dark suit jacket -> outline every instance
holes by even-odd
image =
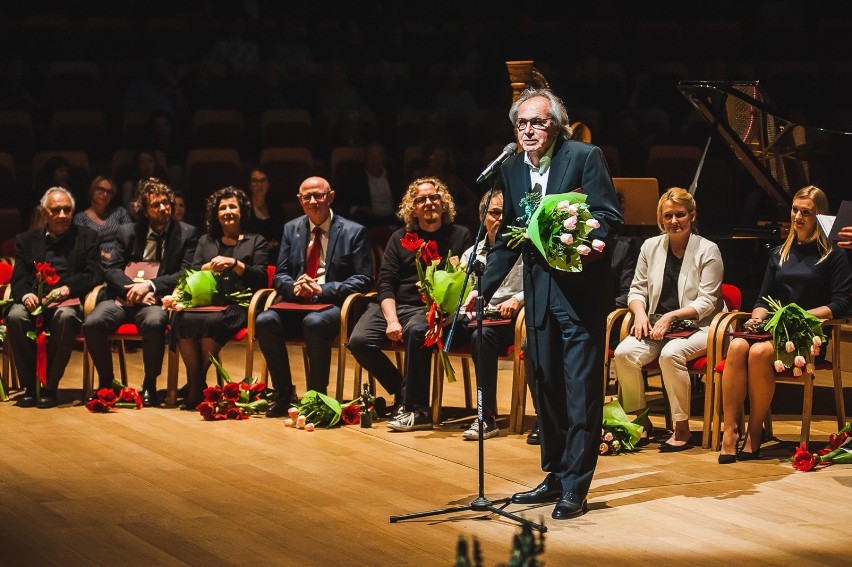
[[[353,167],[345,167],[334,180],[332,188],[335,192],[334,208],[352,219],[351,212],[352,207],[359,206],[372,206],[370,199],[370,193],[368,176],[362,164],[359,163]],[[386,173],[393,200],[393,209],[390,215],[386,217],[373,217],[355,218],[356,222],[369,226],[387,223],[401,223],[395,216],[396,210],[401,200],[402,194],[407,184],[393,166],[387,164]]]
[[[66,237],[75,239],[68,260],[68,271],[55,286],[44,285],[43,290],[44,295],[52,289],[68,285],[71,296],[83,300],[88,292],[101,281],[102,276],[97,233],[89,228],[72,224]],[[12,296],[20,303],[25,294],[38,292],[38,284],[35,274],[35,262],[45,262],[47,236],[43,227],[17,234],[16,239],[16,258],[11,280]]]
[[[245,270],[242,276],[231,275],[237,280],[234,284],[241,283],[253,291],[267,287],[268,283],[267,266],[269,261],[268,257],[267,242],[265,238],[258,234],[245,233],[242,239],[237,242],[231,255],[235,259],[244,263]],[[205,263],[219,255],[220,246],[218,240],[213,238],[209,235],[204,235],[199,239],[192,263],[193,268],[198,269]],[[224,275],[233,271],[225,270]]]
[[[372,271],[372,258],[366,228],[335,214],[331,223],[325,261],[326,270],[325,277],[326,283],[322,284],[322,296],[318,301],[341,306],[350,293],[361,292],[368,292],[373,288]],[[293,290],[296,278],[304,273],[307,250],[307,244],[310,239],[308,216],[303,215],[289,222],[284,226],[278,262],[274,278],[273,287],[286,301],[295,301]]]
[[[190,268],[198,241],[198,231],[194,226],[178,221],[172,221],[167,228],[162,259],[157,276],[152,281],[156,288],[156,294],[161,297],[173,291],[178,279],[185,269]],[[137,222],[120,226],[116,238],[116,246],[105,268],[105,278],[107,285],[106,298],[125,298],[126,292],[124,286],[133,282],[124,272],[125,266],[130,262],[142,261],[148,232],[148,221],[144,219]]]
[[[563,299],[567,307],[577,312],[577,322],[608,313],[614,304],[609,253],[606,249],[600,254],[593,252],[584,261],[583,272],[567,273],[551,268],[533,245],[528,243],[516,248],[509,248],[502,231],[498,231],[496,242],[489,256],[483,280],[483,296],[489,300],[513,265],[521,251],[525,253],[524,282],[527,322],[538,327],[543,324],[550,299]],[[590,211],[602,225],[588,236],[605,241],[608,249],[624,223],[611,178],[600,148],[581,142],[560,139],[555,143],[546,194],[564,193],[579,189],[586,195]],[[519,203],[531,188],[529,170],[524,161],[524,153],[519,153],[507,160],[501,169],[501,185],[504,189],[503,221],[506,226],[519,225],[518,219],[525,214]]]

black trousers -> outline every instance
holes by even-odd
[[[52,309],[48,308],[44,312],[44,329],[50,333],[47,343],[46,389],[52,391],[56,390],[69,360],[76,338],[79,334],[82,318],[82,310],[79,305]],[[9,345],[14,355],[14,360],[21,384],[25,388],[28,395],[34,395],[36,384],[36,341],[26,336],[29,331],[35,332],[35,319],[22,304],[13,304],[6,318]]]
[[[91,356],[99,377],[99,388],[108,387],[114,378],[111,349],[107,339],[108,335],[116,331],[122,323],[135,323],[142,338],[144,377],[143,388],[156,389],[157,378],[161,372],[165,351],[168,317],[166,312],[159,306],[124,307],[116,304],[114,300],[108,299],[98,303],[84,321],[82,328],[88,350]]]

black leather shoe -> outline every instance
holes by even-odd
[[[271,418],[277,418],[284,417],[288,416],[289,402],[280,401],[275,403],[274,403],[266,413],[266,417]]]
[[[540,445],[541,442],[540,437],[540,431],[537,425],[528,435],[526,439],[526,443],[530,445]]]
[[[58,402],[55,394],[44,391],[37,401],[37,407],[43,409],[52,408],[57,406]]]
[[[35,395],[26,394],[25,395],[17,399],[17,405],[20,407],[34,407],[37,405],[37,401]]]
[[[578,494],[571,492],[564,492],[561,496],[552,513],[552,518],[558,520],[563,520],[578,517],[586,513],[588,508],[586,498],[581,498]]]
[[[516,504],[536,504],[550,502],[557,500],[564,493],[561,484],[552,475],[548,475],[542,483],[534,489],[530,491],[517,493],[512,496],[511,501]]]
[[[737,459],[737,455],[731,454],[722,454],[720,453],[718,457],[718,464],[731,464],[735,463]]]
[[[185,384],[177,390],[177,398],[184,398],[188,395],[189,391],[189,384]]]
[[[737,453],[736,458],[739,461],[745,461],[760,460],[760,450],[756,451],[750,452],[745,451],[741,451]]]
[[[687,442],[683,445],[674,445],[666,442],[659,445],[659,451],[662,453],[670,453],[683,451],[688,450],[693,448],[694,446],[691,442]]]
[[[142,393],[143,407],[159,407],[160,405],[159,395],[155,389],[144,389]]]

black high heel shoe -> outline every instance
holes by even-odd
[[[722,465],[727,464],[732,464],[736,462],[738,455],[734,454],[724,454],[720,453],[718,457],[718,463]]]
[[[756,451],[751,452],[743,451],[739,451],[736,455],[736,459],[739,461],[747,461],[758,460],[760,457],[760,448]]]

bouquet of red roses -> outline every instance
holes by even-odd
[[[266,389],[266,385],[256,378],[248,377],[239,382],[233,381],[229,374],[215,357],[211,355],[211,360],[223,382],[223,386],[217,385],[204,389],[204,400],[196,407],[204,420],[209,421],[228,419],[247,419],[251,416],[265,413],[269,407],[270,392]]]
[[[46,298],[44,294],[44,285],[53,286],[59,283],[60,278],[53,267],[48,262],[34,262],[35,268],[35,275],[37,282],[37,293],[39,304],[30,314],[35,317],[35,331],[29,331],[26,336],[36,342],[36,362],[37,388],[45,387],[47,383],[46,375],[47,367],[47,340],[49,333],[45,328],[43,315],[44,309],[57,300],[59,296],[55,289]]]
[[[96,397],[85,404],[85,406],[91,413],[109,413],[112,408],[142,409],[143,405],[143,401],[134,388],[128,387],[124,387],[119,381],[114,381],[111,387],[106,388],[102,388],[96,392]]]

